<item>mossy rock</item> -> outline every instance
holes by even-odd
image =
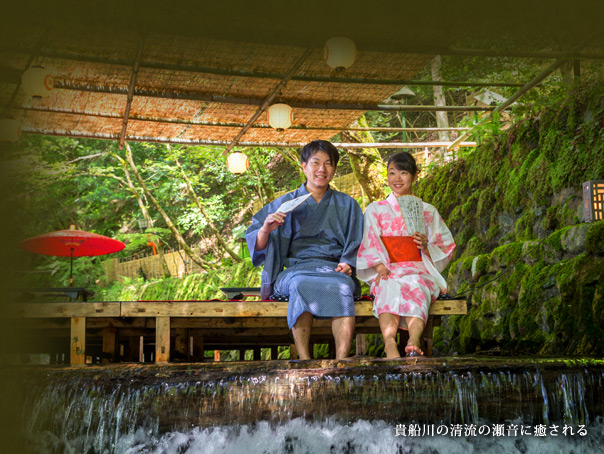
[[[585,250],[587,253],[599,256],[604,256],[604,220],[589,224],[585,237]]]

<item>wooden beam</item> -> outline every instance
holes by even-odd
[[[256,302],[252,301],[240,302],[216,302],[212,301],[204,302],[150,302],[122,302],[121,317],[154,317],[158,316],[181,317],[287,317],[288,302]],[[467,309],[465,300],[438,300],[430,306],[429,314],[436,315],[465,314]],[[372,316],[373,301],[357,301],[355,305],[356,316]]]
[[[226,156],[233,147],[238,144],[239,141],[260,116],[269,106],[297,71],[307,59],[314,49],[308,48],[298,59],[289,71],[264,99],[260,106],[237,135],[229,142],[223,152],[223,156]]]
[[[156,318],[156,328],[155,351],[155,363],[165,363],[169,362],[170,356],[170,316],[160,316]]]
[[[325,76],[300,74],[292,76],[292,80],[325,83],[367,84],[400,86],[407,85],[442,85],[456,87],[490,87],[522,86],[522,83],[501,81],[491,82],[469,81],[442,81],[399,79],[379,79]],[[241,78],[282,79],[285,75],[278,73],[273,73],[232,69],[168,63],[148,60],[140,61],[140,68],[155,69],[163,71],[186,72],[202,74],[211,74]],[[80,61],[90,63],[98,63],[131,67],[133,64],[131,60],[125,59],[101,57],[48,50],[39,52],[39,55],[64,60]],[[573,58],[582,59],[604,59],[604,54],[590,53],[592,54],[577,54]],[[532,54],[531,58],[558,58],[562,55],[561,51],[556,53],[548,53]],[[471,56],[480,56],[471,53],[481,50],[458,49],[454,51],[457,56],[464,52]],[[435,55],[448,55],[446,50],[442,52],[434,52]],[[15,48],[14,52],[23,53]],[[494,55],[480,55],[486,57]]]
[[[70,349],[70,365],[84,365],[85,363],[86,328],[86,317],[72,317],[71,320]]]
[[[138,74],[140,62],[142,51],[144,44],[144,37],[145,36],[141,35],[133,68],[130,81],[128,90],[128,94],[126,106],[123,118],[122,129],[120,134],[119,147],[120,151],[123,147],[124,141],[125,139],[129,116],[134,95],[134,91]]]
[[[356,103],[336,103],[329,101],[308,102],[285,99],[280,100],[293,108],[331,110],[374,111],[434,112],[440,111],[455,112],[475,112],[492,111],[496,107],[486,106],[440,106],[418,105],[388,104]],[[218,95],[206,93],[193,93],[160,91],[141,88],[134,88],[134,96],[164,99],[184,100],[223,104],[231,104],[261,106],[265,103],[265,98],[246,98]],[[128,90],[121,87],[94,86],[63,81],[55,81],[54,88],[75,91],[128,96]]]
[[[265,326],[257,320],[268,317],[287,317],[288,302],[280,302],[272,301],[268,302],[248,301],[237,302],[229,301],[170,301],[137,301],[139,302],[71,303],[29,303],[6,305],[6,311],[9,318],[32,318],[36,319],[53,318],[96,317],[130,317],[134,318],[147,317],[194,317],[221,318],[221,323],[213,326],[228,326],[229,322],[225,317],[239,317],[255,319],[254,323]],[[465,300],[438,300],[431,304],[429,313],[434,315],[465,314],[467,310]],[[367,317],[372,318],[372,301],[356,301],[355,305],[357,317]],[[131,321],[130,325],[134,324],[138,326],[138,322]],[[150,322],[149,327],[154,326]]]
[[[449,127],[445,128],[433,127],[350,127],[342,128],[335,126],[294,125],[287,130],[324,131],[368,131],[391,132],[428,132],[451,131],[466,131],[472,128],[467,127]],[[154,117],[135,115],[130,115],[129,119],[138,121],[199,126],[210,127],[218,127],[223,128],[227,127],[238,128],[244,127],[245,123],[221,122],[210,122],[190,120]],[[123,117],[117,114],[97,113],[93,113],[83,110],[52,108],[54,107],[29,106],[13,107],[12,111],[29,111],[47,113],[56,113],[103,118],[119,119]],[[267,124],[255,124],[250,127],[256,129],[271,129],[271,126]]]

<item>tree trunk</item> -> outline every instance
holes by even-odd
[[[163,218],[167,226],[173,233],[179,245],[192,260],[201,267],[206,269],[210,266],[197,254],[191,249],[182,236],[167,214],[153,195],[146,185],[139,172],[133,160],[132,153],[128,143],[126,143],[126,158],[147,198],[150,200]]]
[[[446,99],[444,95],[442,86],[435,85],[433,86],[434,100],[434,106],[446,106]],[[441,55],[436,55],[431,63],[432,80],[436,81],[440,80]],[[442,112],[436,112],[437,127],[442,128],[448,128],[449,126],[447,112]],[[438,134],[440,141],[448,142],[450,139],[449,131],[439,131]],[[447,149],[443,147],[441,150],[441,156],[444,157]]]
[[[383,177],[386,171],[386,167],[377,148],[364,148],[362,149],[348,150],[349,160],[354,173],[369,201],[383,200],[386,196],[384,188],[384,181]],[[351,142],[375,142],[370,132],[366,131],[359,131],[351,132],[349,131],[342,134]],[[367,122],[364,115],[357,121],[359,127],[368,127]]]
[[[208,215],[195,192],[190,180],[176,157],[173,158],[182,175],[186,183],[189,195],[202,214],[220,246],[230,255],[235,262],[241,262],[242,260],[228,245]]]

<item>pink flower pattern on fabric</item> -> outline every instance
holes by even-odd
[[[404,300],[409,301],[415,302],[420,308],[426,301],[425,296],[421,289],[417,288],[411,289],[409,284],[403,284],[401,287],[401,293]]]
[[[376,316],[382,313],[390,313],[400,316],[400,326],[406,328],[405,317],[416,317],[426,321],[430,304],[437,299],[440,289],[436,279],[430,273],[424,262],[402,262],[390,263],[387,253],[382,246],[379,236],[397,236],[410,234],[406,229],[398,204],[389,197],[390,199],[370,204],[365,213],[365,237],[358,253],[357,270],[359,277],[369,283],[371,291],[375,297],[373,311]],[[439,260],[439,269],[443,268],[450,259],[455,246],[452,236],[435,208],[424,202],[424,215],[429,242],[442,250],[447,257]],[[380,263],[387,265],[391,272],[387,279],[380,280],[379,287],[375,285],[375,266]]]
[[[434,218],[432,214],[428,211],[424,211],[425,224],[430,225],[433,223]]]

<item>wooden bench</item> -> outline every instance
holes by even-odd
[[[171,356],[171,336],[175,341],[175,349],[186,349],[195,344],[197,349],[229,350],[254,349],[259,351],[260,346],[270,346],[276,351],[277,345],[291,345],[291,334],[286,321],[288,302],[268,301],[133,301],[129,302],[48,302],[6,304],[2,321],[19,327],[19,318],[23,321],[23,330],[38,326],[38,329],[70,331],[70,363],[76,365],[86,364],[86,342],[87,330],[102,331],[103,351],[107,357],[115,359],[117,336],[119,330],[129,331],[131,335],[142,340],[143,336],[153,336],[155,341],[155,363],[168,363]],[[430,308],[428,323],[424,332],[424,347],[427,355],[432,355],[432,333],[434,326],[439,326],[441,315],[466,314],[466,300],[437,300]],[[373,301],[356,301],[355,306],[356,314],[357,354],[365,354],[362,349],[365,334],[380,332],[378,321],[372,314]],[[315,320],[310,343],[328,343],[332,338],[330,320]]]

